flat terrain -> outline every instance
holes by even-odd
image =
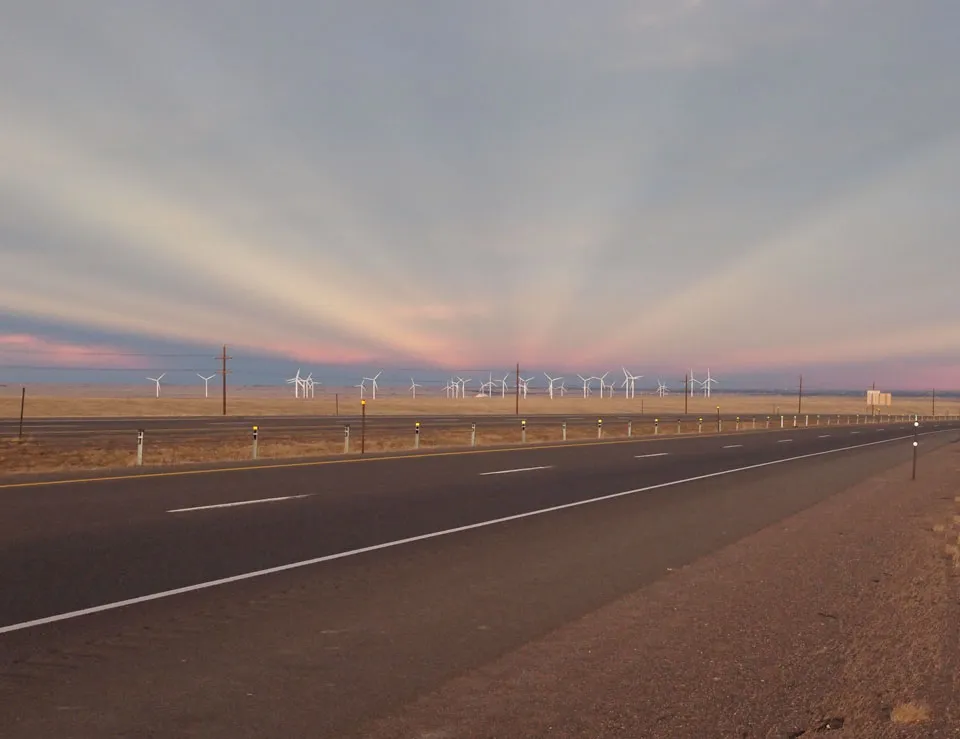
[[[677,437],[618,444],[375,460],[68,483],[0,486],[6,515],[0,520],[0,721],[6,737],[396,737],[591,736],[658,737],[781,736],[843,717],[845,736],[948,736],[956,687],[956,601],[943,554],[955,504],[958,431],[923,427],[919,481],[909,484],[910,429],[895,426],[868,429],[801,429],[723,437]],[[919,723],[893,724],[893,713]]]
[[[61,394],[40,395],[28,388],[26,418],[111,417],[143,418],[156,417],[218,416],[222,410],[219,397],[153,397],[145,390],[141,396],[101,397]],[[684,399],[682,393],[659,398],[655,395],[640,395],[626,400],[621,393],[602,399],[596,394],[585,399],[572,393],[553,400],[539,394],[520,399],[520,413],[524,415],[555,414],[586,415],[606,415],[619,413],[676,415],[684,412]],[[390,395],[367,401],[367,412],[372,415],[441,415],[464,416],[515,414],[515,397],[448,399],[435,393],[416,397]],[[255,417],[283,415],[314,416],[355,415],[360,411],[360,398],[353,391],[335,398],[331,393],[320,393],[308,400],[274,396],[257,397],[247,392],[228,399],[228,412],[230,416]],[[770,415],[797,413],[797,396],[759,396],[715,393],[711,398],[696,396],[688,400],[688,414],[710,416],[720,405],[721,413],[735,415]],[[868,413],[863,397],[808,396],[803,402],[802,412],[811,414]],[[894,406],[878,409],[885,414],[931,414],[931,400],[922,398],[894,398]],[[0,398],[0,418],[15,419],[19,417],[20,397],[8,388]],[[960,401],[952,399],[938,402],[938,414],[960,414]]]

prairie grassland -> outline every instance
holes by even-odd
[[[144,397],[96,397],[57,395],[34,396],[27,393],[25,418],[78,417],[192,417],[221,415],[221,402],[218,398]],[[664,398],[649,394],[626,400],[622,395],[611,398],[593,396],[586,399],[569,395],[564,398],[551,399],[539,395],[519,400],[520,414],[532,416],[550,414],[609,416],[613,414],[677,415],[684,412],[684,395],[669,395]],[[515,397],[453,399],[429,397],[384,396],[367,402],[367,415],[447,415],[477,416],[515,413]],[[360,399],[355,395],[335,397],[325,393],[308,400],[278,397],[228,397],[228,415],[251,417],[296,415],[309,416],[357,415],[360,411]],[[718,405],[723,415],[791,415],[797,412],[797,398],[793,396],[758,396],[715,393],[710,399],[699,396],[688,399],[689,413],[706,417],[716,413]],[[863,397],[817,395],[804,398],[801,411],[806,414],[861,414],[869,412]],[[928,398],[895,398],[892,406],[878,409],[883,414],[930,414],[931,404]],[[0,396],[0,418],[18,418],[20,410],[20,397],[11,395]],[[937,413],[960,414],[960,400],[952,399],[937,402]]]
[[[136,442],[129,436],[98,436],[86,436],[67,444],[63,439],[40,436],[19,441],[13,438],[0,438],[0,473],[42,472],[87,469],[133,467],[136,460]],[[252,441],[245,433],[227,436],[198,435],[191,438],[180,437],[175,439],[145,438],[143,465],[170,465],[248,460],[252,458]],[[332,430],[262,437],[258,444],[258,459],[284,459],[341,455],[345,452],[343,433]],[[468,447],[471,443],[471,426],[465,422],[461,427],[424,427],[420,439],[420,450]],[[363,440],[366,453],[408,451],[414,448],[414,434],[371,426]],[[524,441],[519,425],[498,422],[487,425],[477,424],[476,446],[519,445]],[[529,424],[526,430],[526,444],[563,442],[563,427],[558,419]],[[567,426],[566,438],[569,442],[598,440],[596,424],[574,423]],[[700,430],[697,422],[676,423],[661,423],[656,430],[659,435],[694,434]],[[626,438],[629,429],[625,422],[606,422],[603,428],[603,440]],[[631,424],[630,433],[634,436],[651,436],[654,432],[654,422]],[[359,434],[355,428],[351,441],[350,454],[358,454],[361,442]],[[715,424],[704,423],[702,429],[704,434],[715,433]],[[724,431],[734,431],[732,424],[725,424]],[[743,424],[742,431],[750,430],[749,424]]]

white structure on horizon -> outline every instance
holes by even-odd
[[[312,372],[303,380],[304,398],[305,400],[308,396],[313,399],[315,396],[315,382],[312,376]]]
[[[591,381],[597,378],[591,377],[584,377],[578,373],[578,377],[583,384],[583,398],[586,399],[592,392],[590,385]]]
[[[510,376],[508,372],[499,382],[501,389],[501,398],[505,398],[507,387],[507,381]]]
[[[601,398],[603,398],[605,390],[609,390],[609,397],[613,397],[614,388],[613,384],[606,384],[606,378],[609,373],[609,371],[600,376],[593,379],[599,379],[600,385],[600,390]]]
[[[204,382],[205,390],[205,398],[209,398],[209,381],[215,378],[216,374],[212,375],[208,377],[204,376],[201,374],[197,373],[197,376],[201,378]]]
[[[566,390],[564,381],[561,381],[560,385],[557,389],[562,399],[565,396]]]
[[[710,370],[708,367],[706,379],[701,382],[704,392],[704,397],[711,398],[711,384],[719,382],[711,376]]]
[[[527,399],[528,385],[535,377],[525,378],[520,377],[519,380],[519,391],[523,398]]]
[[[301,370],[299,367],[295,376],[286,380],[286,384],[293,384],[295,389],[295,397],[300,398],[300,390],[303,389],[305,398],[307,395],[307,389],[306,380],[301,377]]]
[[[413,377],[411,377],[411,384],[409,389],[412,393],[413,399],[416,399],[416,389],[423,386],[416,383]]]
[[[473,380],[470,378],[463,378],[459,376],[456,376],[455,390],[454,397],[466,398],[466,385]]]
[[[669,393],[669,387],[658,378],[658,382],[657,395],[662,398]]]
[[[548,388],[548,393],[550,400],[554,399],[555,383],[563,381],[563,377],[552,377],[545,373],[544,374],[549,383]]]
[[[625,378],[621,386],[625,388],[625,398],[635,398],[635,392],[636,394],[635,386],[636,380],[641,379],[643,375],[633,375],[628,372],[624,366],[622,368]]]
[[[366,381],[372,381],[371,397],[372,401],[376,399],[376,394],[378,386],[377,380],[382,373],[382,370],[373,377],[366,377],[362,378],[362,383]],[[361,397],[363,397],[363,390],[361,390]]]
[[[353,386],[359,389],[360,393],[360,398],[364,400],[365,390],[365,379],[363,379],[360,384]]]
[[[156,397],[159,398],[160,396],[160,382],[166,374],[165,371],[156,378],[147,377],[146,379],[155,383],[156,383]]]

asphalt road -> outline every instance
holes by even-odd
[[[416,457],[44,485],[0,485],[4,514],[0,521],[0,688],[0,722],[12,729],[40,720],[50,736],[127,735],[142,721],[160,735],[183,735],[183,716],[194,716],[198,736],[348,736],[364,719],[389,710],[461,670],[483,663],[660,576],[665,572],[825,498],[877,470],[909,459],[911,426],[892,425],[873,428],[789,429],[776,433],[658,439],[607,445]],[[278,572],[45,624],[30,621],[273,568]],[[115,723],[85,716],[86,733],[57,710],[82,698]],[[17,665],[17,656],[39,649],[56,651],[61,658]],[[942,429],[920,438],[922,451],[956,437]],[[149,676],[149,699],[126,688]],[[143,632],[172,635],[162,650]],[[76,654],[99,654],[95,665]]]

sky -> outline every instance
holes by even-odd
[[[593,0],[388,1],[118,0],[0,0],[0,381],[39,377],[37,367],[64,367],[57,377],[100,377],[97,368],[160,369],[166,354],[209,356],[225,343],[269,377],[303,363],[335,368],[512,368],[573,372],[711,370],[732,381],[773,382],[802,372],[820,385],[960,388],[960,207],[959,4],[951,0]]]

